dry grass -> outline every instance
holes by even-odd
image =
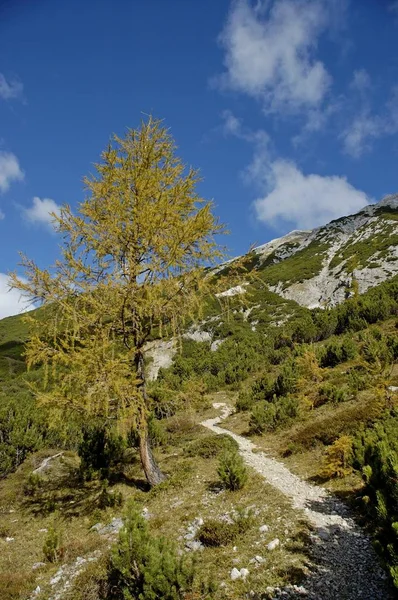
[[[180,547],[184,545],[182,538],[193,518],[217,519],[238,509],[253,507],[256,514],[248,530],[232,543],[220,548],[208,548],[197,554],[199,573],[207,577],[211,571],[216,581],[227,583],[214,598],[239,600],[251,589],[261,591],[268,585],[278,585],[296,580],[297,575],[307,569],[306,544],[307,527],[301,520],[301,515],[291,509],[289,502],[253,472],[245,489],[235,492],[223,491],[217,484],[217,460],[212,458],[186,457],[183,450],[189,442],[209,435],[207,430],[194,424],[172,433],[169,445],[158,453],[161,468],[169,474],[168,481],[149,492],[143,491],[142,473],[138,462],[134,461],[126,470],[124,479],[112,487],[121,491],[126,501],[131,499],[148,508],[151,515],[150,526],[154,534],[164,535],[174,540]],[[96,563],[92,563],[77,579],[65,600],[97,600],[99,587],[105,575],[106,540],[89,528],[97,521],[106,522],[123,512],[124,508],[99,510],[94,501],[99,488],[96,482],[78,486],[73,472],[78,462],[72,452],[55,461],[46,479],[45,489],[38,496],[26,497],[23,492],[24,484],[33,468],[48,454],[41,452],[27,460],[19,470],[1,483],[0,494],[0,532],[15,538],[13,542],[6,542],[4,536],[0,540],[0,596],[2,600],[25,600],[38,584],[43,591],[37,598],[44,600],[49,597],[51,588],[47,583],[61,565],[48,563],[40,569],[32,571],[33,563],[43,561],[43,544],[47,533],[41,530],[54,526],[61,532],[63,553],[62,563],[70,564],[79,556],[84,556],[100,548],[104,558]],[[233,566],[249,568],[250,575],[247,581],[231,582],[229,575]],[[49,511],[42,508],[47,494],[52,494],[55,499],[55,510]],[[282,545],[272,552],[266,551],[265,544],[278,537]],[[263,555],[266,561],[256,568],[250,561],[255,555]],[[270,532],[262,536],[257,529],[266,522]],[[204,415],[197,415],[194,420],[202,419]],[[217,400],[222,401],[219,394]]]

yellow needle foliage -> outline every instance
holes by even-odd
[[[201,199],[196,190],[200,178],[196,170],[187,168],[176,155],[175,143],[162,122],[149,117],[138,130],[129,130],[123,139],[115,136],[95,167],[95,174],[84,179],[88,195],[74,213],[68,205],[63,207],[59,216],[53,215],[55,225],[62,242],[62,257],[52,268],[43,270],[23,255],[24,279],[12,274],[13,286],[45,308],[28,316],[31,327],[31,335],[26,350],[28,366],[44,365],[45,377],[34,388],[39,400],[57,408],[77,411],[88,417],[94,416],[145,429],[148,404],[145,388],[143,348],[149,338],[178,334],[185,322],[198,316],[205,296],[209,293],[211,277],[205,275],[205,268],[220,260],[222,252],[214,237],[224,230],[214,216],[212,203]]]

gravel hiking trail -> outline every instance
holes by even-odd
[[[280,462],[261,452],[252,452],[257,448],[251,441],[219,426],[234,410],[231,405],[218,401],[212,405],[220,411],[220,416],[202,422],[201,425],[218,434],[228,434],[239,444],[239,451],[245,462],[262,476],[271,485],[290,498],[294,509],[302,510],[307,520],[314,529],[311,556],[312,565],[310,574],[302,584],[306,590],[305,597],[318,600],[388,600],[396,597],[389,584],[387,576],[380,566],[379,560],[373,549],[370,538],[355,523],[347,506],[324,489],[308,483],[292,473]],[[296,593],[287,588],[277,593],[276,597],[298,597]]]

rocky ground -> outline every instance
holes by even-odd
[[[202,425],[217,434],[229,434],[239,445],[240,452],[246,463],[261,475],[269,483],[291,499],[294,508],[303,511],[308,521],[314,529],[312,537],[312,555],[313,569],[301,587],[289,587],[282,589],[267,590],[273,598],[288,597],[295,598],[302,596],[316,600],[386,600],[395,596],[389,585],[386,574],[381,568],[369,538],[355,523],[348,508],[322,488],[309,484],[290,472],[283,464],[263,453],[253,452],[255,446],[250,440],[226,430],[218,425],[233,411],[232,406],[222,403],[217,403],[213,406],[221,411],[221,416],[203,421]]]

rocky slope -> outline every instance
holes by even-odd
[[[386,197],[377,204],[369,205],[356,214],[335,220],[324,226],[310,231],[294,231],[280,238],[271,241],[253,250],[253,266],[261,272],[270,289],[285,298],[293,300],[306,307],[319,307],[337,304],[346,297],[353,280],[357,282],[360,293],[398,273],[398,194]]]

